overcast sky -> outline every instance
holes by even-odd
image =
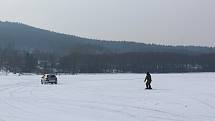
[[[124,40],[148,43],[153,43],[173,45],[192,45],[215,46],[215,0],[0,0],[0,20],[5,21],[20,22],[37,27],[63,33],[75,35],[83,37],[110,40]]]

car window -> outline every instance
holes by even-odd
[[[51,75],[51,78],[55,78],[56,76],[55,75]]]

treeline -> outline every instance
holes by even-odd
[[[63,57],[59,60],[61,69],[65,72],[80,73],[110,73],[114,72],[127,73],[141,73],[149,71],[152,72],[164,73],[175,72],[208,72],[215,71],[215,54],[190,55],[183,54],[169,53],[134,53],[112,54],[81,54],[73,53],[73,54]]]
[[[127,53],[96,53],[98,54],[74,52],[67,55],[59,56],[52,53],[44,53],[37,51],[29,52],[23,51],[19,51],[12,49],[0,49],[0,70],[8,71],[16,73],[77,73],[142,73],[147,71],[152,72],[164,73],[175,72],[215,72],[215,53],[209,54],[201,54],[197,55],[183,54],[162,52],[160,53],[151,52],[143,53],[133,53],[135,52]]]

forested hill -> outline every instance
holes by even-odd
[[[91,53],[117,53],[140,52],[164,52],[179,53],[194,54],[213,53],[215,52],[215,48],[200,47],[188,46],[168,46],[156,45],[140,43],[121,41],[108,41],[96,40],[78,37],[76,36],[63,34],[50,31],[37,28],[27,25],[19,23],[5,22],[0,22],[0,48],[10,48],[14,49],[31,51],[38,50],[44,52],[48,52],[62,54],[68,54],[72,52]]]
[[[116,73],[142,73],[147,71],[163,73],[170,72],[215,72],[215,48],[187,46],[165,46],[131,42],[121,41],[107,41],[88,39],[70,35],[63,34],[41,29],[18,23],[4,22],[0,22],[0,70],[8,71],[17,73]]]

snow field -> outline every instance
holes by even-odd
[[[58,75],[59,85],[40,85],[40,79],[41,75],[29,75],[23,76],[11,75],[7,76],[1,75],[0,78],[0,121],[215,121],[215,73],[188,73],[186,74],[152,74],[152,80],[153,78],[152,86],[153,90],[145,90],[145,86],[144,82],[145,74],[91,74],[69,75]]]

